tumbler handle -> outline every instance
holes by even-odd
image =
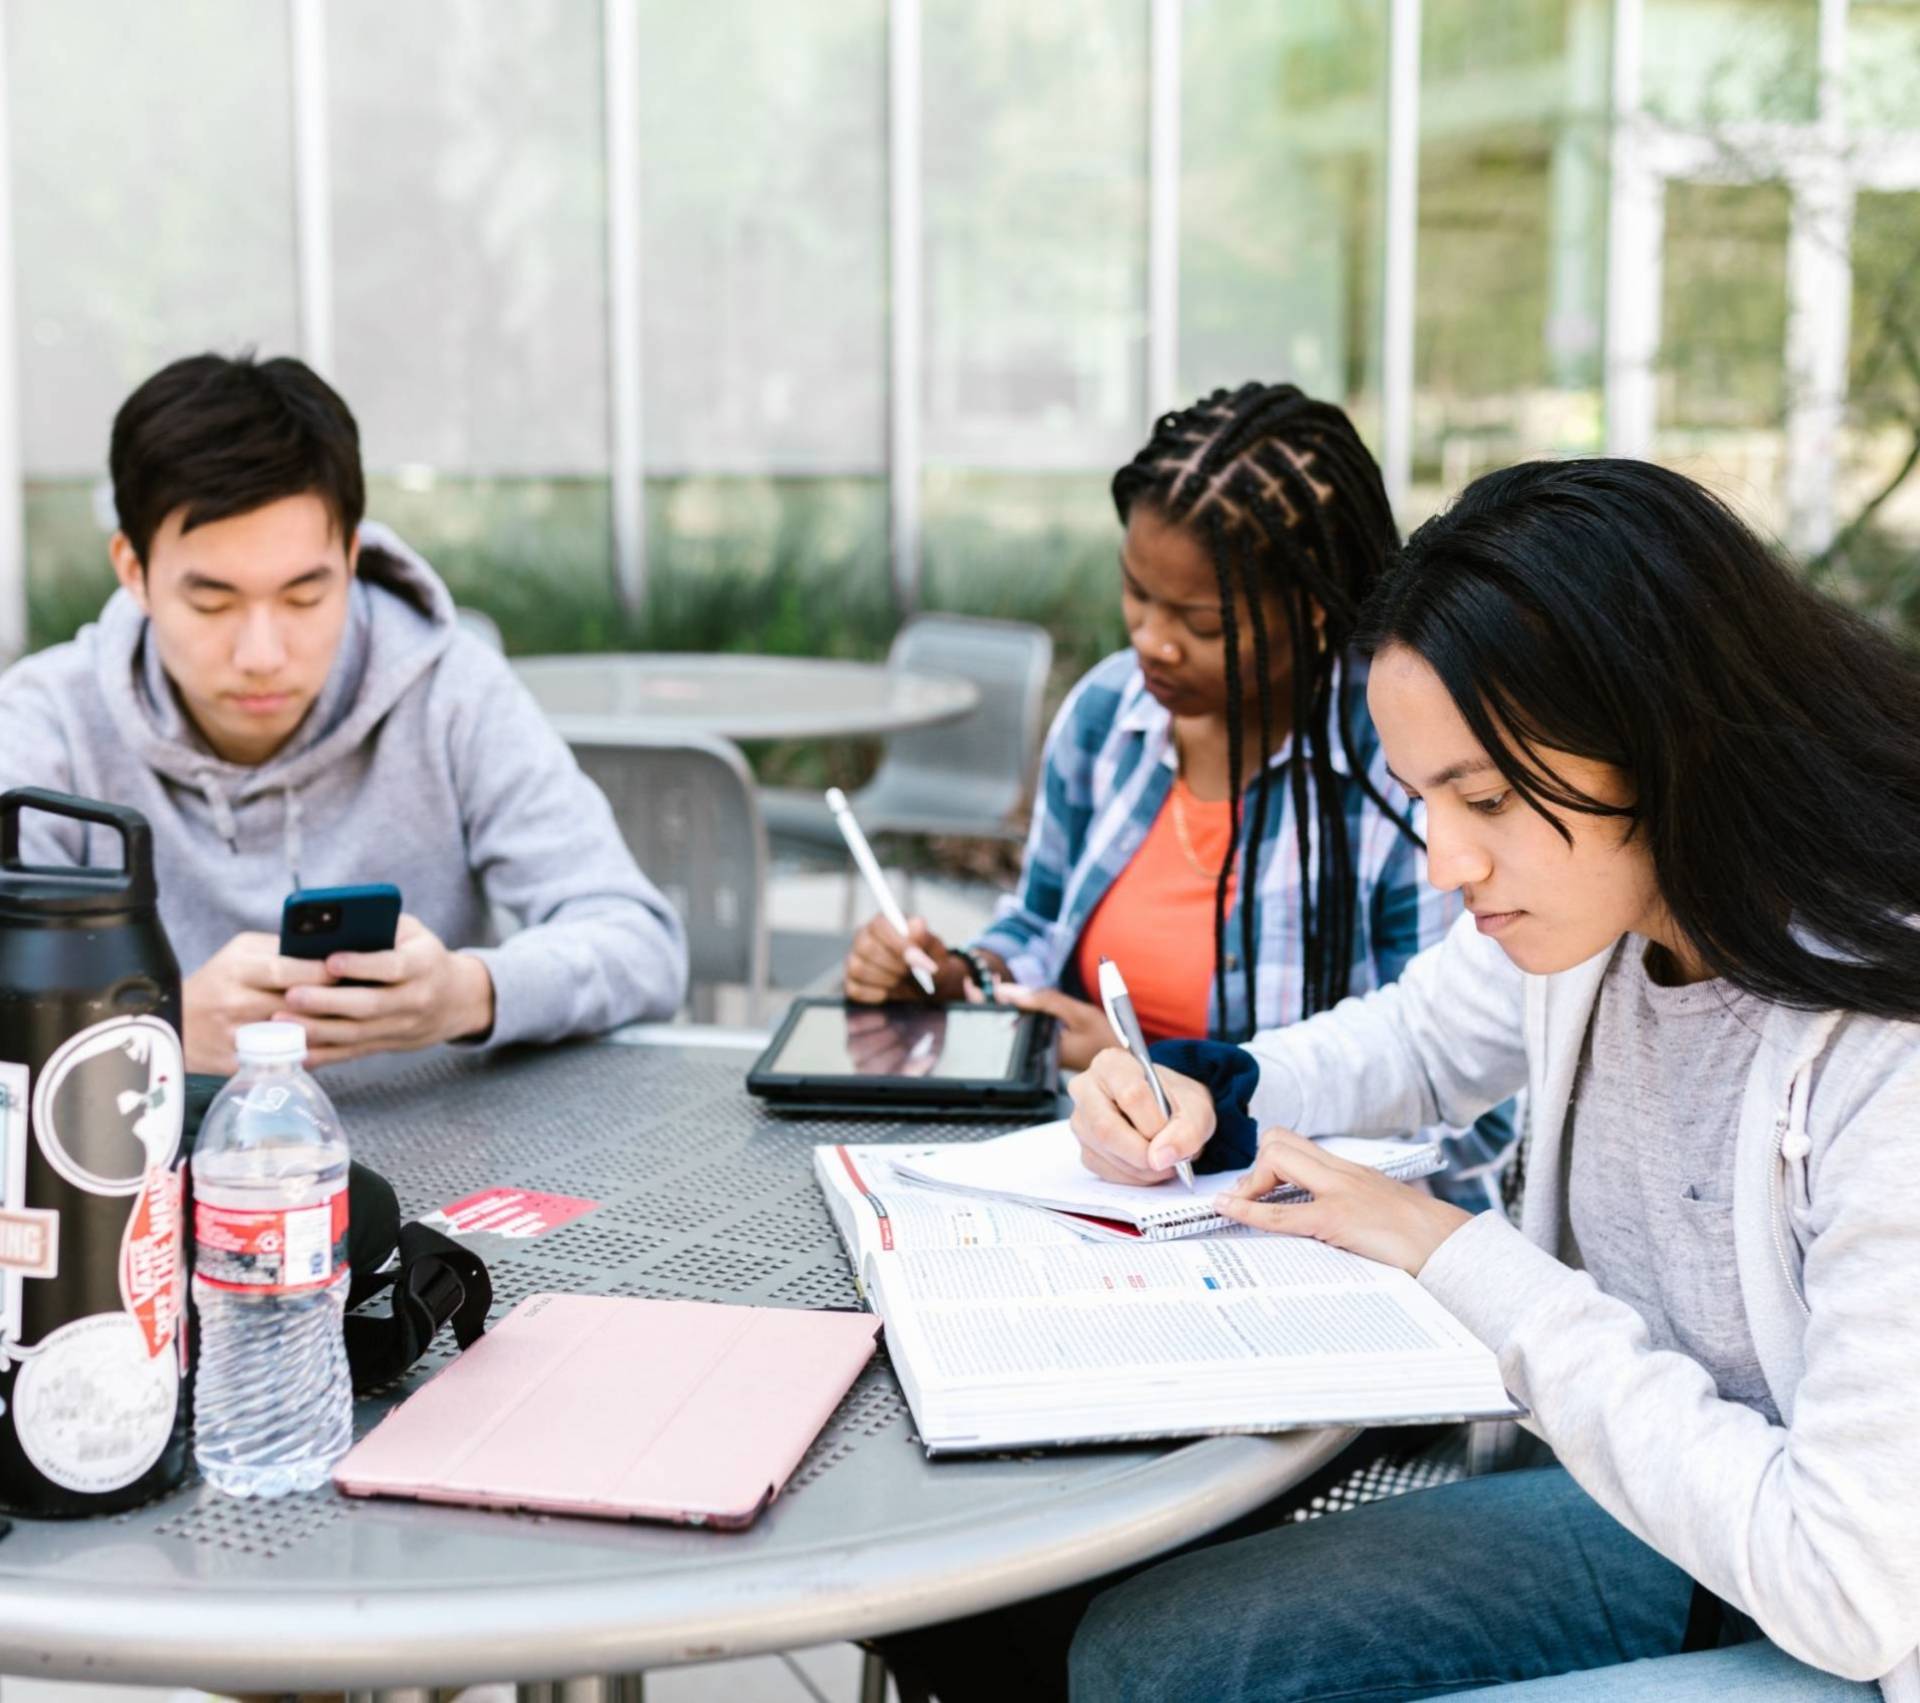
[[[20,861],[20,814],[29,809],[112,829],[120,835],[123,847],[123,865],[119,871],[88,868],[58,869],[62,876],[123,886],[136,901],[152,901],[156,894],[151,826],[141,813],[129,807],[74,796],[39,787],[21,787],[0,794],[0,871],[21,872],[30,868]]]

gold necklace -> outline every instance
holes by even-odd
[[[1226,861],[1218,869],[1209,869],[1199,858],[1193,843],[1177,780],[1171,795],[1172,816],[1177,841],[1185,859],[1196,873],[1211,882],[1216,882],[1232,859],[1232,847],[1228,849]]]
[[[1177,842],[1184,857],[1193,871],[1208,881],[1217,883],[1220,875],[1233,858],[1233,847],[1229,843],[1225,861],[1220,869],[1209,869],[1200,859],[1194,846],[1181,796],[1181,783],[1184,777],[1185,757],[1177,729],[1171,735],[1175,758],[1176,779],[1171,791],[1171,809]]]

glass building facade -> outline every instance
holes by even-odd
[[[342,389],[361,421],[374,515],[394,521],[525,649],[636,641],[781,649],[873,649],[909,605],[1026,615],[1097,648],[1117,633],[1109,478],[1159,411],[1219,385],[1284,378],[1346,404],[1377,451],[1407,525],[1478,473],[1521,457],[1607,452],[1652,456],[1703,478],[1835,584],[1903,620],[1920,602],[1920,4],[1912,0],[730,0],[174,0],[6,0],[0,193],[0,653],[61,636],[99,603],[112,510],[102,485],[109,418],[128,389],[165,360],[204,348],[303,353]]]

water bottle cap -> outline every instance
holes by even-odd
[[[243,1025],[234,1030],[236,1051],[241,1062],[300,1062],[306,1057],[307,1041],[304,1027],[294,1022],[274,1021]]]

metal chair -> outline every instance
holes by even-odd
[[[573,751],[582,768],[607,796],[623,835],[640,866],[673,905],[687,928],[690,970],[689,1008],[696,1021],[714,1021],[718,987],[742,986],[747,992],[749,1023],[762,1021],[768,983],[767,838],[751,773],[737,747],[727,740],[692,732],[613,744],[574,744]]]
[[[1021,622],[935,614],[913,617],[901,627],[889,651],[889,666],[963,676],[980,687],[980,707],[956,723],[892,735],[874,778],[851,799],[867,835],[941,835],[1018,840],[1024,832],[1019,818],[1040,744],[1045,689],[1052,656],[1052,638],[1043,628]],[[775,849],[841,858],[845,852],[832,816],[817,793],[767,788],[761,804]]]

